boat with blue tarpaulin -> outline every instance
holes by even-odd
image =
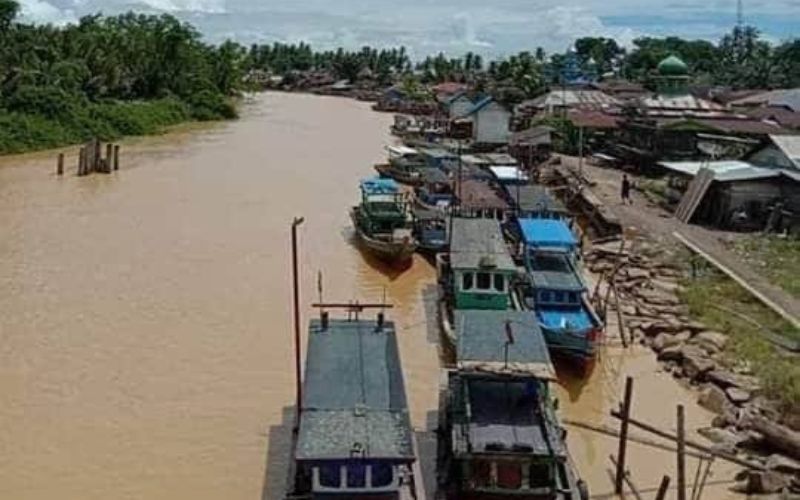
[[[400,189],[396,182],[390,179],[371,178],[362,180],[360,184],[361,198],[360,205],[353,207],[350,213],[358,238],[370,252],[380,259],[391,264],[408,263],[417,247],[417,243],[412,233],[412,220],[406,195]]]

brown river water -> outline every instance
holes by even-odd
[[[346,209],[357,200],[357,180],[372,173],[372,164],[383,159],[392,115],[372,113],[368,104],[343,99],[287,94],[263,94],[247,99],[239,121],[122,143],[121,170],[111,175],[74,176],[75,148],[67,149],[67,176],[55,177],[55,152],[0,158],[0,500],[205,499],[248,500],[280,498],[286,472],[294,393],[291,328],[290,222],[295,215],[307,218],[300,230],[303,303],[316,299],[317,272],[322,271],[325,300],[386,300],[396,305],[390,316],[397,323],[412,418],[419,435],[428,487],[433,481],[432,461],[440,365],[434,311],[434,268],[419,258],[407,272],[387,272],[356,249]],[[689,430],[706,425],[711,416],[694,404],[694,395],[657,370],[652,353],[636,348],[623,351],[612,339],[592,377],[584,382],[565,376],[559,391],[562,416],[587,422],[616,425],[607,415],[619,400],[625,375],[636,375],[634,414],[642,420],[673,430],[676,403],[686,403]],[[570,427],[570,449],[595,498],[612,498],[609,455],[616,452],[616,439]],[[663,474],[675,476],[675,455],[631,443],[628,463],[637,486],[651,499]],[[734,498],[727,490],[734,470],[717,462],[703,498]],[[690,485],[697,462],[688,458]]]

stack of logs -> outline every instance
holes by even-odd
[[[105,156],[103,156],[103,145],[99,139],[94,139],[81,148],[79,152],[77,168],[77,176],[84,176],[95,172],[109,174],[113,171],[119,170],[119,158],[120,146],[110,143],[105,144]],[[57,168],[57,175],[63,175],[64,171],[64,153],[58,155]]]
[[[621,337],[625,345],[636,339],[653,350],[668,372],[699,389],[698,403],[718,415],[711,428],[700,430],[701,434],[729,453],[736,453],[744,449],[762,451],[766,449],[777,454],[762,462],[767,470],[772,466],[788,474],[770,482],[770,487],[764,488],[763,478],[748,477],[748,485],[743,489],[780,491],[784,488],[800,488],[800,418],[777,411],[776,405],[765,398],[759,382],[748,366],[731,365],[723,354],[729,335],[711,330],[701,323],[691,319],[688,308],[678,296],[683,273],[675,267],[648,256],[656,253],[624,248],[628,243],[614,241],[592,246],[584,255],[587,268],[601,277],[592,299],[602,317],[611,309],[619,315]],[[610,293],[600,290],[600,283],[617,293],[618,301],[610,300]]]

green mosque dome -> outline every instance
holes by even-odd
[[[658,67],[658,71],[661,76],[671,77],[680,76],[687,76],[689,71],[688,66],[681,59],[674,55],[671,55],[659,63]]]

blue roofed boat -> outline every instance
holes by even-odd
[[[417,243],[412,234],[412,220],[405,194],[399,188],[398,184],[391,179],[371,178],[360,181],[361,199],[360,205],[353,207],[350,213],[358,238],[370,252],[380,259],[391,264],[399,264],[408,263],[417,247]]]
[[[413,500],[421,497],[422,480],[416,460],[415,441],[411,424],[394,324],[385,320],[381,312],[375,320],[353,319],[328,319],[327,313],[322,313],[321,319],[310,321],[301,404],[299,410],[299,427],[294,441],[290,491],[286,499],[322,500],[373,499]]]
[[[580,480],[567,450],[564,431],[558,419],[551,384],[557,377],[534,313],[529,311],[456,310],[455,327],[457,340],[456,367],[448,372],[440,393],[437,465],[438,498],[449,500],[535,500],[542,499],[565,500],[589,500],[586,484]]]
[[[522,257],[528,278],[516,286],[515,295],[519,307],[534,311],[541,329],[553,353],[563,355],[577,362],[578,367],[586,371],[591,370],[603,331],[602,323],[590,305],[587,295],[588,291],[576,261],[578,241],[565,221],[553,219],[518,219],[522,241],[523,253]]]

